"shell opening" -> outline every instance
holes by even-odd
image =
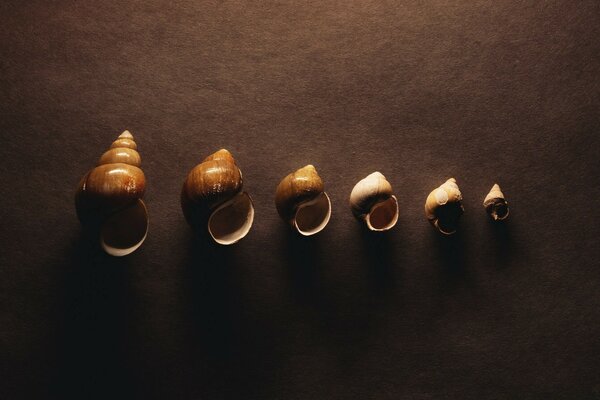
[[[111,215],[102,225],[100,235],[100,240],[102,248],[110,255],[119,257],[127,255],[139,248],[146,238],[148,230],[148,216],[146,207],[143,201],[138,199],[134,204]]]
[[[240,240],[247,235],[250,230],[253,223],[254,215],[254,209],[252,201],[249,195],[244,192],[240,192],[231,199],[219,206],[211,215],[208,222],[208,229],[211,236],[217,243],[224,245],[230,245]]]
[[[486,210],[493,219],[497,221],[502,221],[508,217],[509,213],[508,203],[504,199],[500,198],[494,198],[490,204],[486,206]]]
[[[397,200],[395,196],[391,196],[391,197],[374,205],[369,213],[366,217],[366,222],[369,229],[373,231],[385,231],[391,229],[397,222],[399,214]]]
[[[294,219],[294,224],[299,233],[305,236],[313,235],[323,230],[330,220],[331,214],[331,203],[327,194],[323,192],[313,199],[305,202],[299,205]]]
[[[454,234],[457,229],[459,220],[464,211],[462,204],[459,202],[455,202],[453,203],[448,203],[442,206],[438,207],[435,211],[436,219],[434,224],[441,233],[448,235]]]

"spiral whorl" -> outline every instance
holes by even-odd
[[[122,163],[138,167],[141,165],[141,158],[137,150],[137,146],[132,135],[129,131],[125,131],[113,142],[109,150],[106,151],[100,158],[97,165],[101,165],[115,163]]]
[[[202,203],[207,212],[229,199],[242,190],[243,183],[241,173],[233,157],[229,151],[225,149],[221,149],[205,158],[202,162],[192,169],[185,180],[182,190],[182,201],[186,203]],[[189,214],[187,208],[184,207],[184,213]]]
[[[78,216],[82,223],[101,220],[107,216],[129,205],[142,198],[145,191],[145,177],[143,172],[139,167],[141,160],[139,153],[135,150],[136,144],[131,133],[125,131],[112,143],[111,148],[101,156],[96,167],[86,174],[80,182],[76,196],[76,208]]]

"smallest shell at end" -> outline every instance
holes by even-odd
[[[500,221],[504,220],[508,217],[509,213],[509,207],[504,195],[499,185],[498,184],[494,184],[491,190],[486,196],[484,200],[483,205],[487,212],[494,221]]]

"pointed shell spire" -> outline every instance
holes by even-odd
[[[488,194],[486,196],[483,202],[483,205],[490,217],[496,221],[500,221],[506,219],[509,214],[509,209],[508,204],[502,191],[499,185],[495,183]]]
[[[98,165],[114,163],[123,163],[135,166],[140,168],[141,162],[141,158],[137,150],[137,146],[131,133],[126,130],[112,143],[111,148],[104,153],[98,161]]]

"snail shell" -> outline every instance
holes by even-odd
[[[230,245],[242,239],[250,231],[254,217],[254,208],[251,198],[246,192],[242,192],[242,174],[230,152],[222,148],[206,158],[190,171],[183,185],[181,196],[181,207],[186,219],[193,229],[199,232],[203,232],[206,226],[211,237],[218,243],[224,245]]]
[[[130,132],[124,131],[112,144],[110,149],[101,156],[96,167],[87,173],[79,183],[75,198],[77,215],[83,226],[91,227],[99,233],[101,247],[109,254],[115,256],[123,256],[131,253],[141,246],[147,236],[148,224],[147,210],[142,198],[145,191],[145,177],[143,172],[140,168],[141,160],[136,144]]]
[[[485,198],[483,204],[486,210],[490,217],[497,221],[503,220],[507,218],[509,214],[509,210],[508,203],[505,198],[505,197],[498,184],[494,184],[492,188]]]
[[[385,231],[390,229],[396,224],[399,214],[397,198],[393,195],[391,184],[386,179],[384,175],[379,172],[374,172],[358,182],[352,190],[350,197],[350,204],[353,214],[358,218],[363,220],[371,231]]]
[[[290,224],[301,234],[305,236],[311,236],[323,230],[329,221],[331,214],[331,203],[329,197],[324,191],[324,185],[315,168],[313,165],[308,165],[284,177],[276,188],[275,202],[277,210],[281,218]]]
[[[451,177],[443,184],[431,192],[426,199],[425,208],[425,214],[430,223],[443,234],[450,235],[456,232],[458,221],[464,210],[462,203],[462,196],[455,179]]]

